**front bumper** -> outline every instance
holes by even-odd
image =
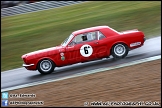
[[[144,41],[145,43],[146,39],[144,36]]]
[[[23,67],[27,67],[34,66],[34,64],[28,64],[30,65],[24,64],[22,64]]]

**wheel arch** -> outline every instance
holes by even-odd
[[[111,45],[110,50],[110,55],[112,55],[112,49],[115,45],[119,44],[123,44],[127,46],[128,50],[130,50],[129,46],[126,42],[122,41],[117,41],[119,42],[115,42]]]
[[[48,57],[44,57],[39,59],[38,59],[36,67],[38,70],[38,66],[41,61],[47,59],[53,62],[56,67],[56,64],[54,60],[52,58]]]

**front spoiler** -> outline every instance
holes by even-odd
[[[24,64],[21,65],[24,67],[34,66],[34,64],[28,64],[30,65]]]

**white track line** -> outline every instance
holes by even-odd
[[[52,79],[40,81],[26,84],[21,85],[7,88],[3,89],[1,89],[1,92],[13,90],[22,88],[29,87],[33,86],[47,83],[52,82],[63,80],[76,77],[83,76],[95,73],[106,71],[120,68],[124,67],[138,64],[146,62],[155,60],[160,59],[161,59],[161,55],[159,55],[157,56],[151,57],[138,60],[132,62],[126,63],[119,65],[114,66],[106,68],[102,68],[89,71],[87,71],[76,74],[64,77],[57,79]]]

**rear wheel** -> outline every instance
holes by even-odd
[[[125,58],[127,55],[129,50],[127,46],[124,44],[120,43],[115,45],[114,45],[111,51],[112,55],[115,59],[120,58]]]
[[[38,64],[38,68],[37,66],[39,72],[42,74],[48,74],[52,73],[55,67],[55,65],[51,60],[47,59],[45,59],[41,60]]]

